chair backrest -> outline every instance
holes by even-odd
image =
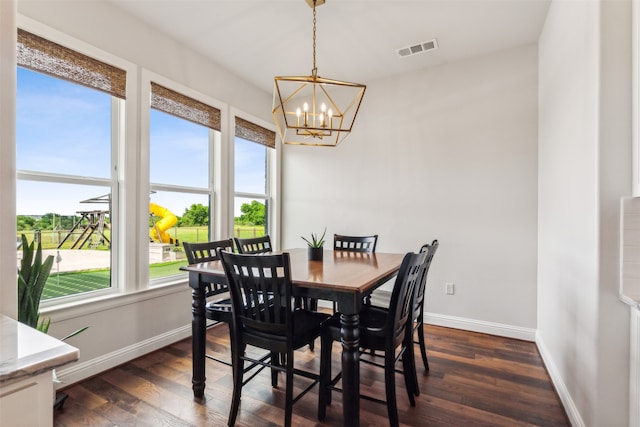
[[[334,250],[340,250],[356,252],[364,252],[371,253],[375,252],[378,235],[366,236],[350,236],[334,234]]]
[[[416,286],[414,291],[413,314],[413,319],[414,321],[423,315],[425,291],[426,289],[427,275],[433,258],[439,246],[438,240],[433,240],[431,244],[426,244],[421,247],[420,252],[428,254],[422,267],[420,280]]]
[[[226,240],[203,242],[205,243],[196,243],[182,242],[189,265],[202,262],[216,261],[219,260],[216,250],[219,249],[233,251],[233,239],[226,239]],[[203,276],[200,280],[204,282],[206,287],[205,294],[206,298],[212,297],[219,294],[225,293],[229,290],[226,285],[226,281],[207,276]]]
[[[263,255],[255,254],[237,254],[227,251],[218,250],[224,269],[232,301],[232,305],[234,334],[248,334],[255,340],[275,341],[282,340],[283,344],[292,340],[293,326],[291,321],[292,315],[292,286],[290,277],[290,261],[288,253]]]
[[[269,234],[264,236],[253,238],[235,238],[236,246],[237,249],[240,254],[254,254],[272,252],[273,250]]]
[[[385,327],[391,346],[388,350],[395,348],[404,340],[410,338],[409,327],[413,310],[412,302],[414,289],[420,280],[423,265],[427,256],[427,252],[417,253],[410,252],[405,255],[396,279],[392,293],[389,309],[389,313]]]
[[[201,243],[195,243],[183,242],[186,257],[189,264],[193,264],[201,262],[215,261],[219,259],[216,251],[219,247],[224,250],[233,251],[233,239],[225,239],[227,240],[212,241]]]

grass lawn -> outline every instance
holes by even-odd
[[[42,300],[66,296],[108,288],[111,286],[111,269],[102,269],[89,271],[58,273],[52,273],[49,277],[43,291]],[[180,267],[188,264],[186,260],[168,262],[153,264],[150,267],[149,275],[150,279],[184,273],[179,270]]]

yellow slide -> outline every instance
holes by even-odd
[[[149,235],[153,241],[157,241],[163,243],[173,243],[173,240],[167,231],[177,223],[177,218],[170,210],[150,202],[150,213],[163,219],[155,223],[150,229]]]

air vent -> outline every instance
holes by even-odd
[[[413,55],[431,50],[438,48],[437,39],[427,41],[417,44],[411,46],[398,49],[397,52],[400,57],[404,57]]]

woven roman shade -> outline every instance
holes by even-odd
[[[79,84],[102,91],[119,98],[125,99],[126,91],[126,71],[92,58],[18,28],[17,62],[20,66]]]
[[[235,136],[264,145],[271,148],[275,148],[275,132],[271,131],[253,123],[238,117],[235,117]]]
[[[164,112],[207,127],[219,131],[221,130],[221,117],[220,110],[164,87],[151,81],[151,107]]]

